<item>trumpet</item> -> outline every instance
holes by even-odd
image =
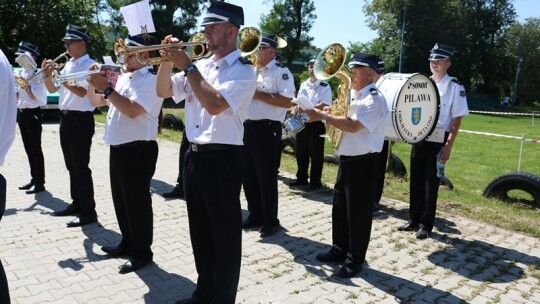
[[[43,82],[47,77],[43,77],[43,72],[45,68],[54,67],[55,71],[59,70],[64,66],[65,62],[56,64],[58,61],[64,58],[66,62],[70,59],[69,58],[66,51],[54,59],[46,64],[43,68],[38,71],[28,78],[24,79],[19,77],[16,78],[17,83],[22,89],[27,90],[31,83],[38,84]]]
[[[167,48],[188,48],[188,52],[192,60],[196,60],[207,57],[211,54],[207,49],[206,40],[201,32],[192,36],[188,42],[184,42],[150,46],[127,46],[121,38],[117,39],[114,45],[114,50],[118,63],[125,64],[126,60],[129,55],[134,54],[138,62],[143,65],[155,65],[167,62],[166,58],[158,57],[152,57],[145,60],[141,55],[146,52],[157,51]]]
[[[56,70],[53,74],[53,79],[58,82],[62,83],[66,83],[69,86],[83,87],[87,85],[88,85],[88,83],[85,78],[82,80],[80,80],[82,77],[86,77],[90,75],[99,73],[100,72],[100,68],[99,67],[95,69],[63,75],[60,75]]]
[[[237,41],[237,47],[241,52],[241,57],[250,57],[250,60],[255,67],[258,60],[259,52],[258,50],[262,41],[262,36],[261,32],[258,28],[254,27],[247,27],[240,30],[238,34]]]

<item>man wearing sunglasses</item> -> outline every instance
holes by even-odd
[[[72,86],[66,83],[55,84],[51,77],[54,67],[47,65],[51,60],[43,60],[44,74],[49,77],[44,81],[48,91],[52,93],[59,91],[59,108],[61,112],[60,127],[60,141],[66,166],[69,172],[72,203],[63,210],[54,212],[53,216],[62,216],[79,215],[75,219],[67,223],[67,227],[76,227],[97,222],[97,214],[95,210],[95,205],[92,173],[89,167],[90,151],[95,124],[93,114],[95,107],[91,105],[87,95],[87,86]],[[87,29],[76,25],[68,24],[63,42],[67,52],[71,58],[59,73],[63,75],[86,71],[95,62],[87,53],[87,47],[90,40]]]

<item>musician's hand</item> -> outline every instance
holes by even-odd
[[[109,82],[108,81],[104,75],[98,74],[92,74],[87,77],[87,82],[96,89],[100,91],[103,91],[110,86]]]
[[[44,59],[42,62],[41,66],[43,71],[43,73],[46,77],[50,77],[52,74],[54,70],[52,63],[51,65],[52,60],[48,59]]]
[[[167,44],[178,43],[181,41],[178,38],[174,37],[171,35],[167,35],[161,42],[161,44]]]
[[[163,49],[159,51],[161,57],[171,62],[178,68],[182,70],[183,70],[187,67],[186,66],[192,62],[191,59],[185,51],[177,48],[166,48],[168,49]]]

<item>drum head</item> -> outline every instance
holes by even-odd
[[[413,144],[421,141],[427,137],[432,131],[437,123],[439,108],[439,98],[438,91],[434,83],[427,77],[421,74],[407,74],[391,73],[384,76],[379,85],[379,89],[385,98],[390,112],[388,114],[385,126],[385,137],[390,140],[399,140]]]

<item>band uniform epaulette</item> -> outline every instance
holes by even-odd
[[[249,65],[253,65],[253,64],[249,58],[245,57],[239,57],[239,61],[245,65],[247,64]]]
[[[285,67],[282,63],[276,62],[276,66],[283,68]]]
[[[373,95],[378,95],[378,90],[375,88],[371,88],[370,90],[370,94]]]
[[[458,81],[458,79],[454,77],[453,78],[452,76],[451,81],[459,85],[462,85],[462,83]]]
[[[155,69],[151,68],[150,70],[149,68],[149,72],[154,75],[158,74],[157,73]]]
[[[328,83],[326,82],[321,81],[320,83],[321,84],[319,85],[324,87],[328,86]]]

